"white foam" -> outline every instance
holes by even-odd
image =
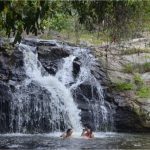
[[[27,137],[36,136],[49,137],[56,138],[60,138],[60,136],[64,133],[62,132],[53,132],[49,133],[37,134],[28,134],[16,133],[4,134],[0,134],[0,136],[7,137]],[[94,138],[102,138],[109,137],[113,137],[117,135],[121,135],[121,134],[113,132],[93,132],[94,136]],[[73,132],[71,137],[74,138],[84,138],[81,136],[81,132]]]
[[[14,144],[7,147],[11,148],[17,148],[21,145]]]
[[[51,106],[51,109],[54,109],[52,112],[52,117],[51,121],[57,122],[57,121],[60,116],[60,111],[68,114],[71,125],[73,129],[77,130],[81,130],[80,115],[79,117],[80,112],[73,100],[70,90],[66,88],[64,84],[61,82],[55,77],[51,75],[42,75],[42,66],[40,62],[39,63],[37,54],[33,53],[34,49],[35,51],[35,47],[28,46],[23,44],[20,44],[20,48],[24,50],[24,61],[26,73],[29,77],[31,81],[32,80],[37,82],[41,85],[40,86],[45,88],[51,93],[52,101],[49,105],[54,105],[54,107],[52,108]],[[45,107],[44,110],[46,110],[47,106],[45,103]],[[67,118],[62,118],[67,121],[68,121]],[[57,109],[57,110],[53,108],[56,107],[60,109]],[[61,105],[61,102],[65,103],[63,104],[65,105]]]

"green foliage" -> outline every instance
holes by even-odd
[[[144,86],[137,91],[137,96],[139,96],[141,98],[150,98],[150,87],[146,86]]]
[[[143,72],[150,72],[150,62],[147,62],[142,65],[143,66],[142,69],[143,67]]]
[[[135,73],[141,73],[150,72],[150,62],[146,62],[142,64],[140,64],[134,63],[136,64],[132,63],[134,64],[130,63],[123,65],[123,70],[121,70],[125,73],[132,73],[130,74]]]
[[[97,29],[99,33],[100,30],[106,31],[109,36],[111,37],[111,41],[116,41],[122,38],[127,38],[129,33],[133,34],[131,32],[136,31],[137,27],[139,28],[141,27],[142,17],[145,12],[145,6],[146,8],[148,2],[140,1],[130,1],[132,0],[120,1],[116,0],[112,1],[91,1],[87,0],[89,1],[73,1],[73,7],[77,10],[79,17],[80,22],[86,26],[88,30],[95,28],[96,31]],[[91,28],[88,27],[90,26]]]
[[[133,79],[136,86],[136,87],[137,90],[141,89],[144,85],[144,80],[142,79],[140,74],[139,73],[135,73]]]
[[[134,78],[134,83],[137,85],[143,85],[144,83],[143,79],[141,78],[140,74],[137,73],[135,74],[133,80]]]
[[[10,36],[12,32],[15,36],[15,42],[14,40],[15,44],[18,40],[19,43],[21,39],[21,35],[23,31],[26,31],[27,34],[31,32],[32,33],[36,35],[37,35],[38,30],[41,30],[42,28],[40,25],[40,21],[45,15],[48,10],[48,1],[37,0],[31,1],[24,0],[20,1],[16,0],[17,1],[12,0],[8,1],[0,1],[0,7],[1,5],[0,11],[0,15],[2,16],[0,20],[0,24],[1,24],[3,29],[5,30],[7,35]]]
[[[126,73],[133,73],[134,69],[133,70],[133,65],[130,63],[123,65],[123,72]]]
[[[117,82],[119,83],[115,83],[115,90],[119,91],[123,91],[132,90],[134,89],[134,85],[132,83],[122,82]]]
[[[150,62],[146,62],[142,64],[132,64],[135,66],[133,67],[137,69],[136,70],[140,73],[150,72]]]
[[[73,27],[75,32],[81,31],[79,24],[77,20],[78,19],[80,23],[84,25],[88,31],[93,31],[99,35],[96,36],[100,37],[99,33],[103,32],[107,38],[109,35],[109,40],[113,41],[117,41],[122,38],[127,38],[131,33],[136,33],[137,29],[141,29],[141,23],[145,18],[149,19],[149,15],[144,14],[150,14],[150,2],[132,0],[120,1],[116,0],[112,1],[89,1],[91,0],[83,1],[70,1],[72,0],[65,1],[33,0],[10,0],[8,1],[4,0],[0,0],[0,29],[4,30],[8,36],[12,35],[16,37],[14,42],[21,41],[21,35],[24,31],[28,34],[31,33],[37,35],[39,31],[43,32],[45,28],[51,29],[59,31],[65,30],[65,29],[71,32],[73,31]]]
[[[69,30],[69,28],[71,28],[73,24],[70,24],[73,22],[69,16],[65,15],[60,13],[61,14],[56,14],[55,17],[54,17],[50,19],[43,20],[42,24],[43,24],[44,27],[50,30],[60,31],[65,30]]]
[[[145,55],[145,59],[150,59],[150,55]]]

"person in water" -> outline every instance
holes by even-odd
[[[91,128],[89,128],[85,127],[87,128],[83,129],[83,131],[81,135],[82,136],[87,139],[88,139],[94,138],[94,135]]]
[[[68,130],[59,137],[62,137],[63,139],[67,138],[70,138],[73,132],[73,130],[71,129],[66,129]]]
[[[84,136],[88,129],[89,128],[85,127],[82,132],[81,135],[82,136]]]

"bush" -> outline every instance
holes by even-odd
[[[122,91],[133,90],[134,89],[134,85],[132,83],[120,82],[121,83],[116,83],[115,85],[115,89],[118,91]]]

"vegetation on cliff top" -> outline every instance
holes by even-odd
[[[122,38],[126,38],[136,33],[143,25],[146,21],[146,28],[148,28],[147,24],[149,17],[150,10],[149,5],[150,7],[150,1],[136,1],[132,0],[120,1],[115,0],[113,1],[89,1],[91,0],[83,1],[61,1],[35,0],[31,1],[25,0],[20,1],[18,0],[12,0],[6,1],[2,0],[0,3],[0,13],[2,17],[0,19],[0,28],[6,31],[6,35],[10,36],[12,33],[15,37],[15,42],[20,41],[22,33],[26,32],[27,34],[32,33],[36,35],[41,31],[42,32],[46,30],[50,30],[52,29],[58,31],[66,30],[68,33],[74,31],[77,38],[79,38],[79,31],[85,30],[91,32],[97,33],[98,39],[102,33],[104,37],[106,36],[111,41],[117,41]]]

